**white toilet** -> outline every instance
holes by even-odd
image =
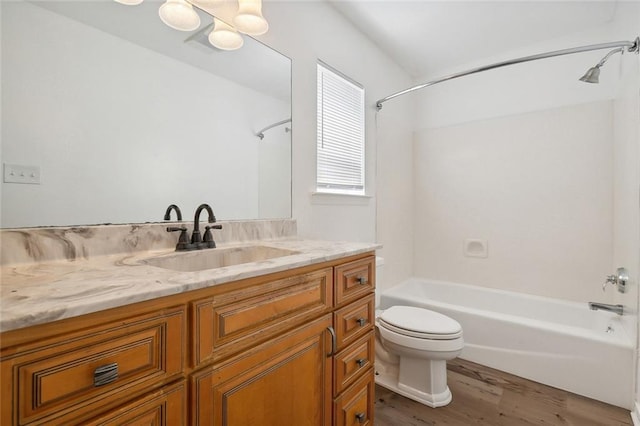
[[[458,357],[464,345],[461,326],[458,322],[442,314],[422,308],[406,306],[393,306],[385,310],[376,310],[376,339],[375,356],[376,383],[404,396],[434,408],[446,405],[451,401],[452,397],[447,381],[446,361]]]

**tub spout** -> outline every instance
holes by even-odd
[[[592,310],[603,310],[615,313],[619,315],[623,315],[623,305],[617,304],[619,305],[615,305],[593,302],[588,302],[589,308]]]

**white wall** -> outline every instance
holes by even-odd
[[[376,122],[375,101],[410,84],[409,76],[359,32],[326,2],[322,1],[269,1],[262,10],[270,23],[270,31],[260,39],[291,58],[293,62],[293,216],[298,222],[298,232],[303,237],[327,239],[380,242],[385,246],[381,253],[385,258],[385,278],[390,282],[396,283],[411,275],[411,164],[410,160],[412,103],[408,99],[400,100],[384,114],[384,118]],[[311,195],[315,189],[316,155],[316,65],[318,60],[322,60],[364,86],[366,101],[366,191],[370,198]],[[378,218],[376,221],[376,204],[378,209]]]
[[[210,203],[219,219],[257,218],[262,213],[280,217],[289,217],[289,157],[268,156],[270,161],[278,161],[279,177],[266,186],[259,174],[261,142],[252,132],[289,114],[289,104],[255,91],[41,8],[22,2],[3,2],[2,37],[3,41],[2,156],[5,163],[41,166],[42,185],[3,184],[2,227],[103,223],[142,222],[161,219],[167,205],[177,203],[188,217],[202,201]],[[267,209],[259,207],[259,190],[268,188],[271,194],[277,191],[278,197]]]

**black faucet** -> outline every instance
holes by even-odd
[[[190,242],[187,233],[187,227],[168,227],[166,232],[180,232],[179,240],[176,246],[176,251],[184,251],[201,249],[206,248],[215,248],[216,244],[213,238],[210,229],[222,229],[222,225],[218,225],[206,226],[205,229],[204,237],[201,236],[199,225],[199,218],[202,211],[206,210],[208,214],[208,223],[215,223],[216,219],[212,209],[208,204],[201,204],[196,210],[194,220],[194,227]],[[178,214],[179,219],[180,221],[182,215]]]
[[[211,229],[222,229],[222,225],[205,226],[204,242],[200,233],[199,224],[199,218],[202,211],[206,210],[208,214],[208,223],[215,223],[216,219],[212,209],[208,204],[202,204],[195,210],[194,227],[191,238],[191,245],[193,249],[211,248],[215,248],[216,246],[211,234]]]
[[[170,220],[170,214],[172,210],[175,210],[177,217],[177,221],[182,221],[182,215],[181,211],[177,205],[173,204],[172,204],[167,207],[164,217],[165,222]]]

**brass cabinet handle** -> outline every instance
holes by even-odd
[[[327,356],[328,357],[335,355],[337,350],[337,337],[335,331],[332,326],[328,326],[327,329],[331,335],[331,339],[332,344],[331,351]]]
[[[361,285],[365,285],[369,282],[368,281],[367,277],[364,277],[360,276],[362,277],[357,277],[357,282]]]
[[[359,359],[357,360],[356,361],[356,362],[359,367],[363,367],[367,362],[367,359]]]
[[[367,319],[365,318],[359,318],[355,321],[360,325],[358,326],[362,327],[367,323]]]
[[[357,421],[360,423],[364,423],[364,422],[366,418],[366,414],[364,413],[357,413],[355,416]]]
[[[118,363],[113,363],[105,365],[99,367],[94,370],[94,387],[98,387],[114,382],[118,377]]]

